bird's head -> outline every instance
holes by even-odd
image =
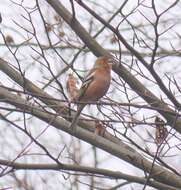
[[[102,68],[110,70],[112,69],[113,59],[111,56],[101,56],[99,57],[98,57],[94,65],[94,68]]]

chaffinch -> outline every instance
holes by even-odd
[[[75,97],[74,101],[80,102],[82,104],[79,104],[77,108],[77,112],[71,123],[71,127],[75,126],[77,124],[78,118],[81,112],[87,103],[95,102],[105,95],[108,90],[110,85],[111,77],[112,60],[110,56],[100,56],[96,61],[93,67],[89,72],[87,76],[84,78],[83,83],[81,87],[78,92],[77,96]]]

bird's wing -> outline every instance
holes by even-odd
[[[83,81],[82,86],[81,88],[90,84],[92,81],[94,77],[95,72],[93,72],[95,71],[91,72],[85,77]]]
[[[84,94],[87,89],[92,81],[93,81],[94,77],[94,75],[95,71],[93,71],[89,73],[84,79],[81,87],[79,91],[79,94],[77,100],[80,100],[81,98]]]

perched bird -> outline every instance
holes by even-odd
[[[80,103],[77,108],[77,112],[71,123],[70,127],[72,127],[76,125],[78,120],[78,118],[81,112],[87,103],[95,102],[105,95],[109,88],[111,79],[111,78],[112,58],[109,56],[100,56],[96,61],[93,67],[89,72],[87,76],[84,78],[83,83],[81,87],[78,92],[77,96],[75,97],[74,101],[80,102]]]

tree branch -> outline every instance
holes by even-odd
[[[14,170],[12,171],[19,170],[48,170],[65,171],[69,171],[80,172],[92,175],[97,175],[107,177],[113,179],[122,179],[127,180],[127,181],[136,183],[143,184],[146,182],[146,178],[142,177],[133,176],[125,174],[121,172],[108,170],[107,169],[103,169],[91,167],[87,167],[78,165],[64,164],[59,165],[57,164],[35,164],[31,163],[27,164],[28,163],[23,163],[13,162],[5,160],[0,160],[0,165],[4,165],[12,168]],[[160,183],[156,181],[150,181],[149,180],[148,185],[153,187],[156,188],[164,190],[178,190],[178,189],[171,186]]]
[[[13,94],[9,91],[2,87],[0,87],[0,97],[1,101],[8,103],[17,107],[25,112],[35,116],[40,119],[55,127],[56,128],[85,141],[121,159],[133,165],[138,168],[142,169],[144,172],[148,172],[152,170],[152,178],[160,182],[164,182],[165,184],[174,186],[175,187],[180,187],[181,189],[181,183],[180,176],[178,176],[170,172],[166,169],[165,169],[161,166],[156,165],[152,166],[152,163],[145,159],[136,151],[124,143],[120,141],[119,140],[119,144],[114,143],[107,139],[90,132],[85,129],[78,126],[76,127],[76,131],[71,131],[73,130],[68,127],[69,126],[69,122],[59,117],[45,111],[38,107],[33,105],[22,98],[18,96]]]

